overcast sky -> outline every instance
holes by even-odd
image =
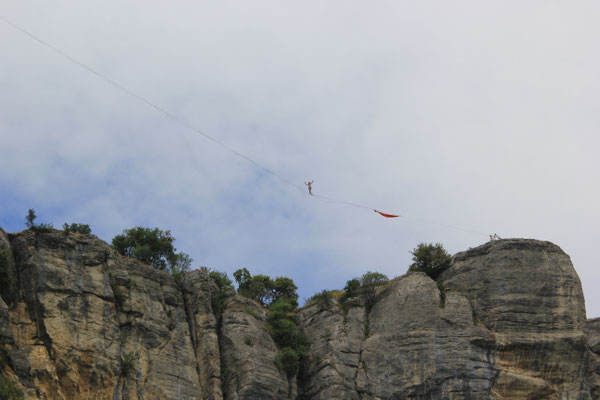
[[[177,249],[192,255],[195,266],[207,266],[230,273],[243,266],[252,272],[294,278],[302,300],[323,289],[341,289],[346,281],[371,269],[393,277],[405,273],[412,260],[409,251],[421,242],[442,242],[451,254],[485,243],[489,234],[550,240],[568,252],[583,283],[588,317],[600,317],[598,250],[600,158],[600,6],[599,2],[507,1],[311,1],[293,2],[271,1],[51,1],[3,0],[0,15],[82,63],[302,188],[304,180],[314,180],[313,191],[324,196],[404,216],[388,220],[367,209],[321,201],[304,193],[127,94],[0,20],[0,227],[12,232],[22,230],[28,208],[35,208],[39,221],[61,226],[65,222],[89,223],[94,233],[108,242],[124,229],[138,225],[172,230]]]

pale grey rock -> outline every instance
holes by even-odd
[[[17,273],[11,249],[9,237],[5,231],[0,228],[0,296],[7,305],[12,305],[18,301]]]
[[[11,362],[3,373],[19,382],[28,399],[146,399],[240,400],[245,399],[340,399],[371,400],[404,399],[600,399],[600,319],[586,321],[581,285],[567,255],[552,243],[521,239],[496,241],[456,255],[451,266],[435,282],[422,273],[410,273],[378,289],[374,305],[368,311],[363,304],[345,310],[335,299],[325,306],[307,305],[298,312],[300,326],[310,339],[310,355],[297,378],[288,379],[276,364],[278,349],[268,333],[265,308],[230,291],[221,316],[211,308],[219,289],[205,270],[189,272],[178,283],[171,275],[115,253],[107,244],[90,235],[68,234],[61,232],[7,234],[0,229],[0,251],[8,249],[6,280],[0,282],[0,338],[7,347]],[[131,370],[124,375],[120,359],[126,355],[134,355]]]
[[[478,345],[490,340],[488,333],[480,327],[474,326],[468,299],[456,292],[447,292],[445,302],[441,304],[440,293],[435,282],[423,273],[410,273],[392,283],[379,294],[377,301],[369,316],[370,335],[362,345],[362,361],[367,377],[369,394],[375,398],[389,399],[394,398],[483,398],[489,393],[490,383],[496,373],[487,361],[487,350]]]
[[[275,400],[294,398],[294,383],[288,381],[284,373],[277,367],[276,360],[278,349],[270,336],[266,326],[266,312],[260,305],[251,300],[235,294],[227,303],[222,315],[220,340],[223,371],[222,375],[224,400],[250,400],[254,399]]]
[[[586,328],[586,334],[591,355],[590,372],[590,388],[591,398],[594,400],[600,399],[600,318],[596,318],[587,321]]]
[[[364,377],[364,373],[358,377],[360,363],[361,345],[365,337],[366,323],[366,316],[364,307],[352,307],[345,312],[339,306],[337,301],[332,299],[331,304],[323,310],[317,304],[309,305],[299,312],[301,328],[312,342],[309,349],[310,357],[301,375],[302,380],[300,394],[302,398],[318,400],[333,399],[360,399],[360,392],[365,390],[364,383],[359,380]]]
[[[597,390],[596,375],[590,378],[590,351],[587,346],[585,330],[585,308],[580,283],[567,255],[552,243],[530,240],[503,240],[490,243],[455,256],[451,267],[438,278],[439,285],[423,273],[411,273],[390,282],[378,291],[376,301],[368,315],[363,307],[349,309],[362,318],[345,317],[335,305],[322,310],[316,305],[308,305],[300,312],[301,326],[312,341],[310,349],[311,357],[300,380],[300,395],[311,399],[590,399],[590,390]],[[588,331],[596,328],[595,323],[588,323]]]
[[[66,234],[62,232],[38,233],[26,231],[13,237],[11,245],[19,274],[20,300],[10,314],[16,349],[15,359],[21,360],[14,370],[28,388],[35,390],[36,398],[59,399],[109,398],[114,399],[174,399],[178,398],[201,399],[201,391],[182,297],[173,278],[167,274],[117,254],[107,245],[91,235]],[[127,375],[122,374],[121,358],[133,354],[133,368]]]
[[[182,286],[186,307],[187,318],[191,327],[192,341],[200,383],[203,391],[203,399],[209,400],[222,399],[221,362],[218,332],[218,322],[212,310],[212,297],[218,294],[219,289],[209,276],[206,270],[198,270],[186,273],[182,282]]]
[[[491,393],[501,398],[536,398],[559,399],[565,398],[588,399],[590,395],[587,372],[589,361],[584,329],[586,321],[585,304],[580,282],[569,258],[559,247],[549,242],[525,239],[508,239],[489,242],[476,248],[456,255],[450,268],[441,274],[438,280],[467,296],[473,308],[475,318],[494,334],[495,342],[490,354],[497,376],[492,385]]]

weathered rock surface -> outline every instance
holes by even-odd
[[[306,306],[301,313],[302,326],[313,341],[310,349],[311,357],[303,373],[300,390],[306,398],[315,399],[335,398],[356,399],[589,399],[598,382],[597,368],[590,373],[591,353],[586,342],[585,306],[580,283],[568,256],[559,248],[551,243],[532,240],[499,240],[454,256],[451,268],[438,277],[438,284],[422,273],[411,273],[391,282],[377,294],[377,301],[369,312],[363,307],[350,308],[347,315],[335,304],[321,311],[317,305]],[[589,322],[588,331],[598,332],[599,323]],[[596,337],[588,333],[590,340]]]
[[[479,321],[495,334],[494,365],[499,371],[492,387],[492,393],[503,398],[589,398],[587,370],[589,365],[585,336],[586,318],[584,298],[579,279],[568,256],[557,246],[549,242],[519,239],[495,241],[455,256],[452,267],[443,273],[440,279],[444,284],[466,294]]]
[[[221,343],[222,359],[225,366],[223,373],[224,393],[226,399],[237,400],[246,400],[257,399],[272,400],[293,398],[293,385],[288,383],[286,376],[277,367],[275,363],[277,352],[276,345],[271,339],[265,323],[266,315],[264,309],[253,301],[236,294],[228,303],[222,315],[221,332]]]
[[[92,236],[58,232],[42,233],[27,231],[14,235],[7,235],[2,231],[0,235],[0,250],[9,248],[9,262],[3,264],[15,278],[16,290],[3,284],[1,295],[12,300],[10,307],[4,301],[0,302],[0,339],[10,355],[10,366],[5,375],[18,379],[25,391],[27,399],[222,399],[221,369],[227,370],[237,377],[249,374],[235,363],[222,365],[220,355],[235,352],[225,343],[220,345],[219,326],[211,307],[211,298],[219,289],[205,271],[191,271],[178,283],[171,275],[115,253],[107,244]],[[268,334],[260,338],[263,346],[273,351],[266,356],[254,359],[254,366],[258,371],[274,370],[279,377],[275,364],[275,345]],[[288,387],[287,379],[256,383],[274,399],[287,399]],[[252,398],[238,395],[224,397],[233,399]],[[243,384],[255,384],[251,375]]]
[[[205,400],[294,399],[334,399],[367,400],[406,399],[600,399],[600,319],[586,321],[581,285],[568,256],[552,243],[530,240],[498,240],[456,255],[450,268],[433,281],[423,273],[411,273],[393,280],[377,291],[374,303],[349,307],[336,302],[306,305],[297,315],[301,328],[310,339],[310,357],[301,368],[298,380],[286,377],[276,364],[278,349],[268,333],[265,308],[230,291],[224,301],[216,284],[204,270],[189,272],[178,282],[170,275],[116,254],[107,244],[90,235],[66,234],[62,232],[7,234],[0,229],[0,345],[8,360],[0,370],[3,379],[16,380],[28,399],[200,399]]]
[[[592,353],[590,367],[590,383],[591,397],[595,400],[600,399],[600,318],[595,318],[597,319],[588,320],[586,328],[586,333],[588,341],[588,345],[591,352]]]

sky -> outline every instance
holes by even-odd
[[[218,1],[92,0],[86,2],[4,0],[0,10],[0,227],[12,233],[23,229],[28,208],[35,208],[40,223],[86,223],[105,242],[133,225],[171,230],[177,249],[192,256],[195,267],[205,266],[229,273],[246,266],[252,274],[291,277],[297,285],[301,301],[324,289],[342,289],[347,280],[373,270],[394,277],[404,274],[411,263],[411,251],[420,243],[442,243],[451,254],[485,243],[493,232],[504,238],[531,238],[553,241],[569,254],[583,284],[588,317],[600,317],[597,228],[600,224],[600,73],[600,3],[593,1],[450,1]],[[314,193],[337,202],[309,196],[303,188],[312,179]],[[371,209],[400,214],[401,218],[385,219]],[[13,23],[49,46],[14,28]]]

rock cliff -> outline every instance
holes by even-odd
[[[107,244],[93,236],[59,232],[7,234],[0,229],[0,374],[4,382],[15,381],[27,399],[360,399],[600,399],[600,319],[587,321],[580,282],[568,256],[558,247],[548,242],[518,239],[494,241],[454,256],[450,267],[434,281],[422,273],[408,273],[379,288],[373,302],[344,304],[334,300],[306,305],[298,312],[299,325],[310,339],[309,355],[297,377],[288,378],[276,364],[277,347],[268,333],[265,310],[255,302],[216,285],[205,271],[188,272],[179,282],[170,275],[115,253]],[[215,298],[227,299],[217,308]]]

